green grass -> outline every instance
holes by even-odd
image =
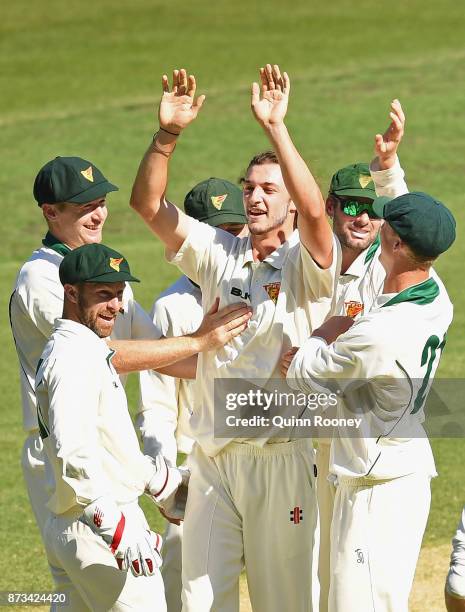
[[[465,105],[465,27],[462,4],[449,0],[428,3],[412,0],[383,3],[371,1],[296,2],[290,7],[277,0],[260,3],[198,0],[194,3],[153,0],[95,0],[89,6],[78,1],[40,0],[34,3],[18,0],[3,9],[0,30],[0,180],[3,232],[3,254],[0,264],[3,363],[0,378],[4,406],[0,417],[3,432],[1,464],[2,500],[0,588],[48,588],[50,584],[40,543],[33,523],[21,477],[19,458],[23,437],[20,420],[17,366],[6,317],[8,296],[17,269],[39,243],[45,226],[30,193],[37,168],[55,155],[79,155],[93,160],[121,190],[110,196],[110,211],[104,241],[125,253],[143,283],[135,291],[140,302],[148,308],[154,296],[176,277],[177,271],[162,262],[162,248],[126,205],[138,162],[156,127],[156,111],[161,73],[182,65],[197,74],[199,90],[208,96],[199,120],[182,136],[172,162],[169,196],[179,203],[192,184],[214,174],[236,181],[252,155],[268,145],[249,110],[249,88],[263,62],[278,62],[292,77],[292,96],[288,121],[292,134],[325,191],[333,171],[344,164],[370,159],[374,133],[385,128],[389,101],[399,96],[407,112],[407,130],[401,153],[410,188],[432,192],[453,208],[458,222],[458,241],[437,266],[455,305],[455,316],[439,375],[460,378],[465,372],[465,300],[460,278],[465,257],[463,192],[465,124],[463,117]],[[451,537],[463,500],[464,440],[435,440],[433,444],[440,477],[433,482],[433,503],[425,544],[445,543]],[[133,408],[136,396],[135,380],[130,380],[129,399]],[[157,521],[155,508],[149,509],[150,518]]]

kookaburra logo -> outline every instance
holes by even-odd
[[[246,292],[248,291],[242,292],[240,288],[234,287],[233,286],[230,293],[235,296],[240,297],[244,299],[250,300],[250,293]]]

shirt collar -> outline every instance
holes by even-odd
[[[299,241],[299,237],[298,230],[295,230],[287,240],[271,253],[262,261],[268,263],[276,269],[280,269],[283,267],[284,261],[289,251],[289,249],[296,245]],[[251,240],[251,236],[249,235],[245,254],[244,255],[243,266],[249,263],[254,263]]]
[[[54,330],[61,330],[86,339],[87,341],[97,343],[101,346],[105,354],[109,354],[111,358],[115,351],[109,347],[105,339],[101,338],[90,329],[84,325],[70,319],[59,318],[55,320]]]
[[[66,245],[58,240],[51,232],[47,232],[46,237],[42,240],[42,244],[47,247],[64,256],[72,250]]]
[[[438,296],[440,292],[439,286],[438,285],[434,278],[430,277],[421,283],[411,286],[398,293],[392,294],[384,294],[378,297],[376,301],[376,306],[381,307],[387,307],[406,302],[414,303],[418,305],[424,305],[432,303]]]

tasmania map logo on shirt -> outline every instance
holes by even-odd
[[[280,290],[281,283],[279,282],[275,282],[273,283],[267,284],[263,286],[269,297],[276,305],[278,298]]]
[[[364,305],[365,304],[354,301],[344,302],[346,316],[348,316],[354,318],[359,314],[363,314],[364,309]]]
[[[215,196],[211,196],[211,200],[213,205],[217,210],[221,210],[223,203],[227,197],[228,194],[222,194],[224,195]]]

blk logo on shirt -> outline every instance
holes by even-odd
[[[298,524],[303,521],[303,509],[297,506],[290,510],[290,522],[295,523],[293,524]]]

